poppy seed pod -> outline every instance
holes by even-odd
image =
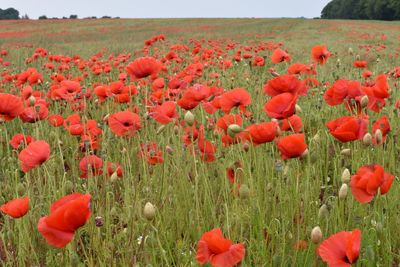
[[[184,116],[184,120],[185,122],[188,126],[192,126],[194,122],[195,118],[192,112],[188,111],[187,111]]]
[[[33,106],[36,102],[36,100],[34,96],[32,95],[28,98],[30,105],[32,105]]]
[[[234,138],[234,136],[242,131],[242,128],[237,124],[231,124],[230,126],[229,124],[227,131],[230,137]]]
[[[322,219],[323,218],[328,218],[329,214],[329,212],[328,208],[326,204],[323,204],[320,208],[318,212],[318,218]]]
[[[319,226],[317,226],[313,228],[311,232],[311,239],[314,244],[317,244],[321,242],[323,237],[322,232]]]
[[[348,53],[351,55],[355,54],[354,53],[353,49],[351,47],[348,49]]]
[[[350,182],[351,175],[349,170],[346,167],[342,174],[342,181],[343,183],[347,183]]]
[[[314,135],[312,139],[312,141],[316,143],[317,145],[320,141],[320,136],[318,133]]]
[[[153,220],[156,214],[156,210],[154,206],[154,205],[149,202],[147,202],[144,207],[143,212],[145,218],[150,221],[151,220]]]
[[[373,144],[372,143],[372,135],[370,133],[366,133],[363,138],[363,144],[368,146],[369,145]]]
[[[351,155],[351,149],[343,149],[340,153],[342,154],[340,155],[347,156]]]
[[[347,196],[348,190],[348,185],[344,183],[344,185],[343,183],[341,187],[340,187],[338,195],[340,200],[344,200]]]

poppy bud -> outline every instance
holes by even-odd
[[[176,124],[173,129],[174,129],[174,134],[176,134],[176,136],[179,132],[179,128]]]
[[[314,244],[317,244],[321,242],[322,240],[322,236],[323,238],[322,232],[319,226],[317,226],[313,228],[311,232],[311,239]]]
[[[340,155],[347,156],[351,155],[351,149],[343,149],[340,153],[342,154]]]
[[[192,112],[188,111],[187,111],[184,116],[184,120],[187,125],[192,126],[194,122],[195,118]]]
[[[304,158],[308,155],[309,151],[307,148],[300,156],[300,158]]]
[[[302,113],[302,111],[301,107],[297,104],[295,106],[296,114],[301,113]]]
[[[102,217],[101,216],[97,216],[95,219],[95,223],[96,227],[102,227],[104,225],[104,221]]]
[[[320,141],[320,136],[318,133],[314,135],[312,139],[312,141],[318,144]]]
[[[382,132],[380,129],[377,129],[375,132],[375,139],[377,144],[379,145],[383,143],[383,139]]]
[[[361,98],[360,102],[361,108],[363,108],[367,107],[368,103],[369,103],[369,99],[367,95],[365,95]]]
[[[360,60],[360,55],[356,55],[356,60]]]
[[[117,181],[118,177],[118,176],[117,172],[116,172],[112,173],[112,175],[110,177],[110,181],[113,182]]]
[[[230,137],[234,138],[234,137],[236,134],[241,132],[242,130],[242,129],[239,125],[235,124],[232,124],[228,126],[228,130],[227,131]]]
[[[171,146],[167,145],[166,148],[166,152],[171,155],[173,154],[174,150]]]
[[[380,62],[380,58],[377,58],[376,61],[376,63],[379,63]]]
[[[34,96],[32,95],[28,98],[30,105],[32,105],[33,106],[36,102],[36,100]]]
[[[165,125],[161,125],[157,130],[156,133],[157,135],[164,131],[165,127]]]
[[[156,212],[154,205],[149,202],[147,202],[144,207],[143,212],[145,218],[150,221],[151,220],[153,220],[155,216]]]
[[[275,77],[279,77],[280,76],[279,73],[275,72],[277,71],[273,71],[272,70],[271,75]]]
[[[349,171],[346,167],[342,174],[342,182],[345,183],[349,183],[351,178],[351,176]]]
[[[348,49],[348,53],[351,55],[355,54],[354,53],[353,49],[351,47]]]
[[[249,187],[245,184],[242,184],[239,189],[239,194],[240,198],[246,199],[247,198],[250,196],[250,191]]]
[[[318,214],[318,218],[322,219],[323,218],[328,218],[329,214],[329,212],[328,208],[326,204],[323,204],[320,208]]]
[[[248,152],[250,147],[249,143],[247,142],[246,141],[243,145],[243,148],[245,152]]]
[[[344,183],[344,185],[343,183],[339,190],[339,194],[338,195],[340,200],[344,200],[347,196],[348,190],[348,185]]]
[[[363,138],[363,141],[364,145],[368,145],[367,146],[372,144],[372,137],[370,133],[366,133]]]

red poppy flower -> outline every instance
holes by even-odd
[[[115,135],[120,136],[125,136],[130,137],[136,134],[136,133],[141,127],[140,117],[136,114],[132,112],[128,111],[121,111],[123,112],[118,112],[109,116],[108,120],[108,124],[111,130]]]
[[[162,124],[167,124],[172,121],[172,119],[177,117],[178,113],[176,109],[176,103],[172,101],[167,101],[159,105],[156,106],[152,108],[149,114],[150,118],[151,117],[159,123]]]
[[[0,94],[0,122],[12,120],[14,118],[18,116],[23,112],[24,108],[22,100],[18,97],[10,94]]]
[[[285,61],[285,62],[289,62],[291,59],[291,58],[288,53],[283,50],[279,48],[275,49],[271,57],[271,61],[274,65],[275,64]]]
[[[41,103],[37,103],[39,104],[36,104],[32,107],[28,107],[23,110],[23,111],[19,116],[22,121],[28,123],[34,123],[40,120],[47,118],[49,111],[46,105]]]
[[[319,45],[313,47],[311,52],[312,54],[312,58],[313,58],[315,62],[319,63],[320,65],[324,65],[331,54],[327,49],[325,45]]]
[[[49,144],[42,140],[38,140],[40,141],[35,141],[30,143],[26,148],[21,151],[18,157],[20,161],[20,165],[23,172],[29,172],[30,170],[39,166],[49,159],[50,155],[50,148]]]
[[[231,124],[236,124],[240,126],[242,125],[242,117],[238,114],[227,114],[217,120],[216,125],[226,133],[228,128]]]
[[[64,124],[64,119],[61,115],[55,114],[50,116],[49,116],[47,120],[48,120],[51,125],[55,127],[58,127]]]
[[[19,149],[22,144],[23,146],[24,147],[32,142],[36,140],[31,136],[29,135],[25,135],[20,133],[19,134],[15,134],[12,138],[9,143],[14,149]]]
[[[75,136],[77,135],[81,135],[84,131],[84,127],[81,123],[81,120],[79,114],[75,114],[68,116],[63,123],[64,127],[70,134]]]
[[[335,234],[331,236],[327,239],[323,241],[316,251],[319,256],[327,263],[329,267],[337,267],[341,266],[343,267],[350,266],[357,261],[359,256],[361,243],[361,232],[358,228],[350,232],[343,231]]]
[[[384,172],[383,166],[375,164],[377,165],[367,165],[360,168],[355,175],[352,176],[350,184],[352,191],[353,196],[361,203],[367,203],[371,202],[374,197],[377,193],[379,188],[381,195],[386,194],[389,190],[394,179],[394,176],[389,173]]]
[[[381,131],[382,135],[382,143],[385,142],[387,135],[390,132],[391,128],[389,120],[387,117],[388,116],[382,116],[382,117],[375,121],[372,127],[372,133],[374,133],[373,138],[373,143],[377,144],[376,143],[376,141],[375,134],[378,129]]]
[[[305,138],[304,134],[294,134],[284,137],[278,138],[276,142],[279,150],[281,154],[281,158],[284,160],[291,158],[295,158],[303,155],[307,153],[307,145],[305,142]]]
[[[357,68],[366,68],[368,64],[368,62],[366,61],[355,61],[354,63],[353,61],[353,66]]]
[[[278,131],[278,124],[275,122],[266,122],[258,124],[253,124],[246,128],[245,132],[249,133],[248,134],[247,139],[251,141],[254,145],[259,145],[264,143],[271,142],[274,140],[277,135]]]
[[[368,86],[362,87],[363,92],[367,95],[369,100],[368,104],[368,108],[375,112],[380,112],[381,109],[385,106],[386,102],[385,100],[390,97],[389,90],[388,92],[389,86],[389,85],[387,81],[387,78],[385,74],[381,74],[375,79],[374,83]]]
[[[50,213],[48,216],[40,218],[38,225],[38,229],[49,244],[58,248],[64,248],[73,238],[76,230],[81,227],[87,222],[91,215],[90,206],[91,194],[86,194],[74,193],[59,199],[50,206]]]
[[[346,116],[330,121],[325,125],[329,130],[332,136],[341,142],[348,142],[358,140],[362,140],[364,136],[368,131],[368,118],[358,118],[351,116]]]
[[[146,159],[149,164],[152,165],[160,164],[164,162],[164,160],[162,152],[158,147],[158,144],[154,142],[148,142],[150,143],[140,144],[140,149],[139,156]]]
[[[349,102],[353,99],[358,100],[364,95],[361,90],[361,86],[358,81],[342,80],[338,80],[324,93],[324,98],[328,105],[333,106],[341,104],[346,100]]]
[[[136,59],[128,65],[127,65],[126,69],[127,73],[131,75],[133,79],[140,79],[149,76],[153,76],[151,77],[156,78],[157,74],[158,74],[162,67],[162,65],[159,61],[152,57],[142,57]]]
[[[110,176],[115,173],[116,173],[118,177],[122,177],[123,175],[123,171],[122,167],[119,163],[115,163],[109,162],[107,164],[107,172],[109,176]]]
[[[302,121],[300,117],[296,115],[294,115],[286,119],[279,121],[279,126],[282,132],[283,131],[291,131],[296,133],[301,131],[301,130],[303,126]]]
[[[232,267],[236,265],[241,262],[245,254],[245,246],[241,243],[237,244],[233,244],[231,240],[225,239],[220,228],[217,228],[203,234],[200,241],[198,242],[196,260],[202,265],[207,264],[205,263],[210,262],[212,266],[217,267]]]
[[[14,199],[0,206],[0,210],[4,213],[14,218],[18,218],[22,217],[28,212],[29,208],[29,200],[28,196],[25,196],[27,197]]]
[[[211,91],[209,87],[201,84],[196,84],[191,87],[185,90],[185,91],[181,99],[178,100],[177,104],[182,108],[186,110],[190,110],[195,108],[202,101],[209,97],[211,93]]]
[[[199,130],[198,144],[199,152],[200,150],[201,159],[207,162],[211,162],[215,161],[216,158],[215,157],[216,148],[214,144],[210,141],[205,139],[204,134],[204,126],[202,125]]]
[[[224,93],[221,97],[219,101],[220,106],[222,111],[226,114],[228,114],[231,110],[231,109],[238,106],[241,112],[245,112],[246,111],[246,107],[251,104],[251,97],[249,93],[249,92],[242,88],[236,88]]]
[[[103,163],[102,159],[95,155],[88,155],[81,159],[80,164],[79,162],[79,167],[82,172],[80,176],[82,178],[87,178],[90,176],[98,176],[102,174],[103,170],[102,171]]]
[[[297,96],[290,93],[283,93],[275,96],[266,103],[264,107],[264,110],[270,118],[283,119],[292,116],[295,112],[295,107],[297,100]]]
[[[307,94],[307,87],[303,81],[301,81],[295,76],[291,74],[288,74],[277,77],[276,77],[268,81],[264,86],[264,93],[268,95],[273,97],[283,93],[290,93],[296,95],[296,94],[301,96]]]

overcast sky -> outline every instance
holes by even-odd
[[[106,15],[114,17],[118,16],[122,18],[164,18],[187,17],[301,17],[301,16],[310,18],[320,16],[321,9],[331,0],[0,0],[0,8],[4,9],[9,7],[13,7],[20,11],[21,15],[27,14],[31,18],[36,18],[43,14],[49,17],[57,17],[68,16],[72,14],[77,14],[79,18],[93,16],[100,17]]]

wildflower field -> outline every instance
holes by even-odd
[[[94,20],[0,21],[0,266],[217,266],[400,266],[400,147],[399,138],[400,116],[400,22],[393,22],[287,19],[108,19]]]

